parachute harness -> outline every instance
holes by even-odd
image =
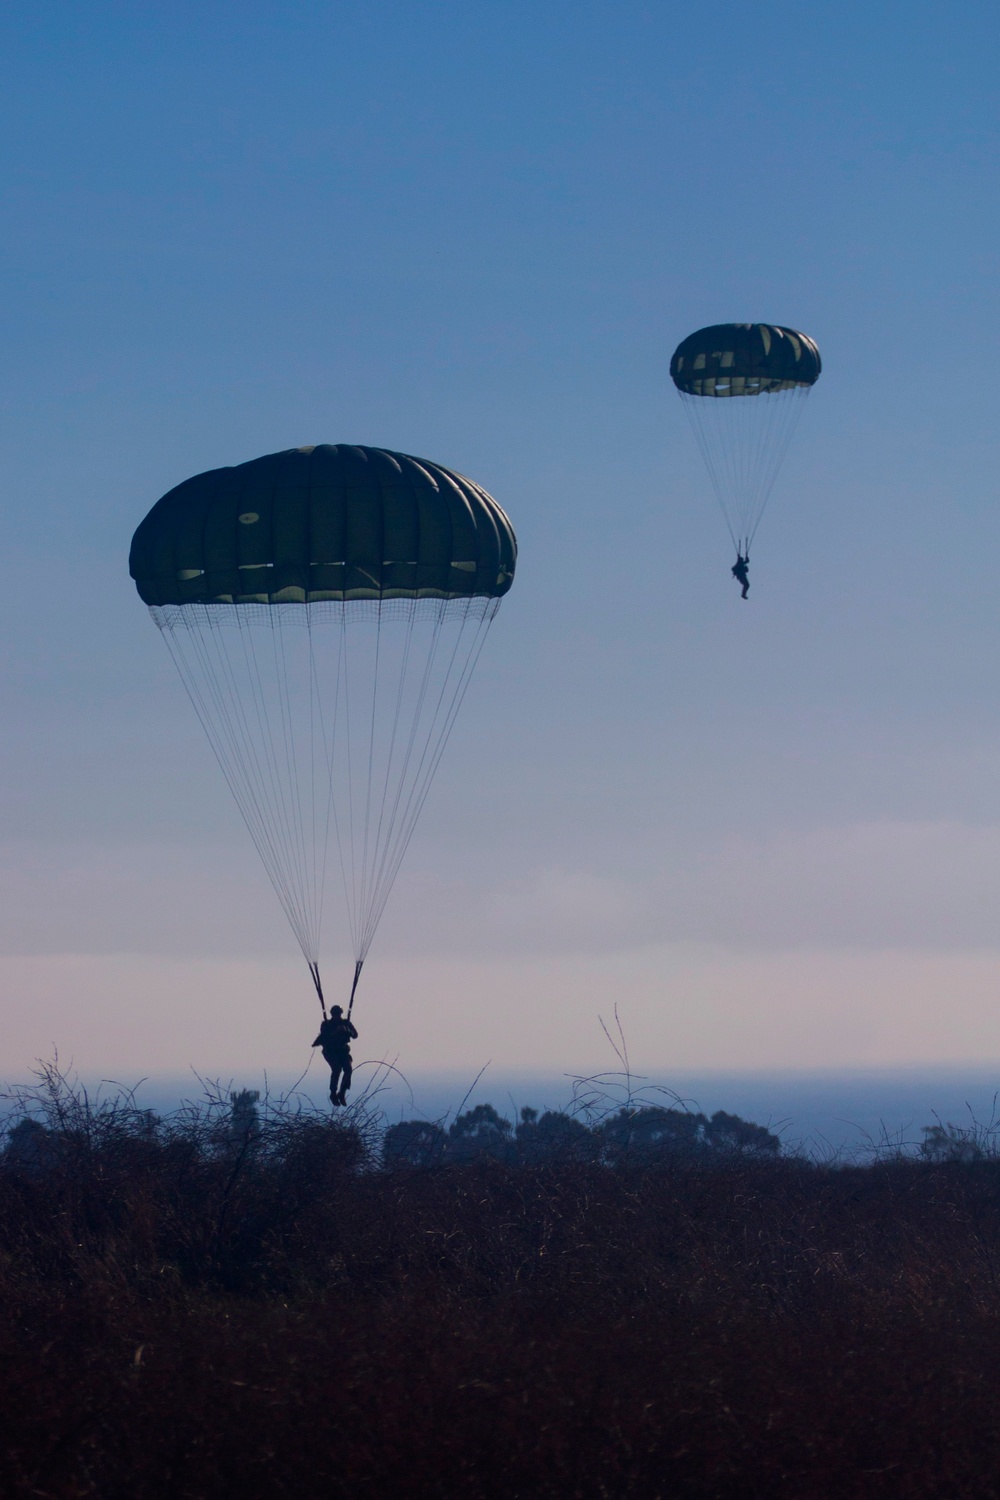
[[[355,961],[348,1013],[353,1009],[361,970],[500,601],[498,597],[466,596],[460,598],[323,601],[313,603],[164,605],[150,607],[308,965],[325,1018],[326,1004],[318,966],[331,823],[337,845]]]

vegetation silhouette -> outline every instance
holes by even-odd
[[[356,1492],[422,1497],[740,1500],[990,1496],[1000,1464],[995,1354],[1000,1308],[1000,1165],[988,1130],[973,1153],[944,1149],[932,1126],[929,1150],[875,1154],[867,1163],[816,1163],[784,1153],[771,1132],[736,1117],[641,1101],[642,1080],[615,1076],[601,1115],[594,1079],[581,1081],[582,1114],[522,1110],[514,1123],[484,1104],[445,1122],[406,1121],[385,1129],[376,1104],[323,1114],[301,1099],[205,1084],[203,1097],[166,1119],[141,1109],[128,1089],[92,1097],[52,1065],[10,1099],[9,1131],[0,1160],[0,1386],[4,1496],[205,1497],[255,1494],[338,1497]]]

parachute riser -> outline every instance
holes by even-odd
[[[349,1004],[347,1014],[347,1019],[350,1020],[352,1012],[359,980],[363,965],[364,959],[356,962],[355,972],[351,989]]]
[[[324,1020],[327,1019],[327,1014],[322,984],[319,972],[318,963],[310,961],[308,964],[310,974],[314,984],[321,1007]]]

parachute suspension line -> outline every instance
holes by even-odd
[[[310,810],[307,826],[313,830],[310,849],[312,866],[310,887],[313,892],[318,916],[316,937],[318,950],[321,933],[320,928],[323,909],[322,882],[318,865],[318,843],[316,832],[319,826],[316,799],[316,705],[313,687],[314,664],[311,623],[306,619],[309,661],[309,689],[308,694],[309,716],[309,730],[308,734]],[[324,850],[327,841],[324,837]]]
[[[231,754],[223,763],[224,773],[237,791],[237,802],[269,871],[280,871],[281,851],[276,839],[280,837],[280,822],[276,810],[267,806],[273,793],[265,778],[258,749],[250,732],[241,696],[236,687],[232,665],[221,637],[210,620],[209,634],[204,640],[197,632],[188,637],[200,659],[203,675],[211,691],[221,725],[226,731],[226,746]],[[287,894],[277,882],[276,887],[294,929],[296,914],[288,905]]]
[[[348,620],[346,610],[341,611],[341,626],[344,654],[344,705],[345,729],[344,740],[346,749],[348,818],[350,849],[351,889],[347,888],[346,869],[345,874],[345,894],[347,898],[348,915],[355,956],[357,956],[358,945],[355,927],[355,915],[357,908],[357,863],[355,849],[354,782],[352,758],[352,741],[350,705],[350,663]]]
[[[261,673],[253,629],[238,611],[237,623],[255,707],[258,727],[270,780],[270,804],[274,809],[274,823],[282,855],[278,870],[285,892],[284,908],[294,910],[296,915],[290,920],[308,963],[315,961],[317,956],[309,909],[308,892],[301,861],[298,855],[296,834],[300,831],[300,805],[294,791],[293,774],[289,759],[289,743],[284,725],[285,713],[284,699],[287,688],[274,650],[274,680],[279,713],[281,717],[285,752],[285,777],[281,772],[268,696]],[[268,614],[274,648],[273,625]]]
[[[367,884],[366,899],[361,911],[357,953],[364,960],[379,920],[379,914],[395,877],[390,865],[385,895],[379,899],[386,877],[386,859],[392,840],[418,734],[423,734],[423,713],[441,634],[444,606],[442,602],[435,611],[433,626],[411,716],[410,732],[397,776],[385,840],[380,853],[376,847],[376,859]],[[403,660],[408,664],[415,621],[416,609],[410,609]],[[390,770],[387,764],[384,791],[388,796]],[[399,686],[401,691],[407,679],[401,670]],[[367,899],[369,889],[372,899]]]
[[[235,665],[225,645],[225,638],[211,615],[209,619],[209,639],[214,639],[225,685],[238,719],[232,737],[235,743],[237,767],[230,785],[238,788],[248,809],[248,816],[259,831],[257,842],[269,876],[308,961],[311,957],[302,914],[295,902],[285,823],[284,802],[275,764],[266,711],[266,701],[252,649],[253,644],[237,614],[240,650],[258,732],[255,737],[244,703],[246,696],[238,690]],[[202,638],[198,632],[192,632],[196,650],[201,646]],[[213,664],[210,659],[205,668],[210,671]]]
[[[366,957],[499,604],[495,596],[463,599],[322,602],[261,607],[254,604],[152,607],[151,611],[304,956],[321,1006],[326,1009],[317,960],[331,831],[336,836],[356,967],[352,1003]]]
[[[414,831],[437,767],[440,762],[500,601],[493,598],[483,605],[482,601],[468,600],[438,699],[424,751],[412,783],[398,831],[394,840],[390,831],[379,879],[381,893],[369,917],[366,951],[382,916],[391,889]],[[463,634],[471,616],[475,617],[472,606],[474,602],[481,605],[477,625],[449,699],[446,695]],[[435,743],[434,730],[442,704],[446,709]],[[436,651],[441,630],[437,627],[429,659]]]
[[[693,403],[713,398],[698,397],[682,393],[681,398],[689,419],[690,424],[709,475],[710,482],[725,523],[737,552],[740,553],[741,541],[736,532],[729,514],[724,496],[726,492],[714,449],[708,442],[700,411]]]
[[[172,618],[153,609],[152,614],[165,639],[184,686],[237,803],[240,813],[308,961],[301,918],[286,880],[282,878],[282,851],[278,837],[281,828],[271,804],[257,749],[233,677],[232,665],[213,616],[207,611],[203,622],[209,627],[204,637],[175,614]],[[184,651],[182,641],[191,647],[192,661]]]
[[[377,607],[371,701],[371,710],[369,722],[368,765],[365,800],[364,837],[361,873],[361,912],[365,911],[368,899],[369,873],[368,860],[371,813],[371,796],[375,765],[376,710],[377,706],[379,681],[379,666],[382,638],[382,602],[380,598]],[[391,773],[391,756],[386,766],[383,790]],[[363,962],[364,954],[356,954]],[[358,970],[355,976],[355,988],[358,975]]]
[[[338,727],[340,720],[340,694],[342,682],[347,695],[347,639],[346,616],[342,610],[340,617],[340,628],[337,646],[337,661],[333,691],[332,728],[328,742],[322,710],[323,696],[318,678],[314,679],[320,714],[320,721],[327,764],[327,779],[328,807],[327,830],[329,825],[329,816],[332,811],[339,860],[347,905],[349,923],[353,942],[353,909],[351,905],[341,821],[334,792],[335,766]],[[326,867],[326,850],[324,850],[324,872]]]
[[[810,387],[805,385],[777,392],[764,392],[751,396],[711,397],[684,392],[680,393],[715,494],[738,554],[747,555],[772,491],[779,470],[797,426]]]
[[[350,994],[349,1004],[347,1014],[347,1019],[350,1020],[352,1012],[359,980],[363,965],[363,960],[356,961],[354,976]]]
[[[811,386],[796,386],[790,392],[767,395],[763,398],[775,402],[774,419],[769,423],[758,422],[746,446],[750,451],[752,438],[756,438],[751,456],[747,460],[744,475],[748,495],[752,497],[747,517],[746,556],[768,504],[778,475],[799,422],[805,401],[811,390]]]
[[[282,782],[281,765],[276,753],[265,691],[250,629],[245,629],[237,611],[229,607],[225,617],[206,610],[192,629],[184,618],[153,612],[196,712],[237,803],[238,808],[308,963],[316,959],[316,921],[310,919],[308,882],[294,857],[289,835],[292,815]],[[224,643],[228,637],[219,622],[239,623],[240,649],[231,656]],[[242,690],[236,679],[236,663],[243,657]],[[244,705],[248,697],[254,705],[249,718]]]
[[[313,803],[315,820],[316,735],[315,724],[319,725],[319,741],[323,751],[323,761],[325,804],[322,820],[322,835],[313,839],[314,871],[318,857],[320,861],[317,880],[317,909],[322,917],[324,903],[328,860],[330,819],[333,813],[336,832],[336,812],[332,793],[333,759],[334,743],[328,745],[323,710],[323,697],[319,685],[311,614],[306,610],[309,656],[310,735],[311,772],[313,785]],[[339,690],[342,653],[338,651],[334,690],[334,707]],[[336,732],[336,714],[334,714],[333,736]],[[314,830],[320,826],[318,822],[313,821]],[[339,832],[336,833],[339,848]]]
[[[286,906],[294,909],[293,929],[298,923],[297,935],[308,962],[312,959],[304,915],[294,899],[294,864],[287,798],[280,777],[280,769],[275,750],[273,730],[252,632],[244,629],[242,618],[238,613],[237,622],[244,666],[249,683],[264,767],[267,773],[267,801],[271,808],[275,840],[279,847],[279,857],[276,868],[286,891]]]
[[[297,859],[303,905],[308,917],[311,957],[318,961],[320,930],[320,914],[316,904],[317,890],[315,880],[310,881],[304,813],[299,776],[299,760],[296,748],[293,713],[290,698],[290,684],[281,611],[269,610],[274,651],[275,674],[281,711],[287,780],[281,782],[290,789],[289,806],[294,852]],[[312,846],[315,853],[315,823],[310,819],[309,828],[313,830]]]
[[[392,773],[405,686],[407,680],[416,612],[412,608],[408,613],[406,629],[401,658],[386,765],[386,772],[383,783],[378,822],[374,843],[376,851],[381,846],[386,806]],[[400,778],[405,778],[405,764]],[[394,809],[398,804],[398,794],[394,802]],[[381,630],[381,608],[379,626]],[[379,874],[383,866],[380,861]]]

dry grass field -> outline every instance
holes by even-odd
[[[4,1411],[0,1495],[115,1500],[214,1500],[214,1496],[525,1500],[859,1500],[988,1500],[1000,1491],[1000,1163],[886,1160],[867,1166],[819,1166],[756,1149],[593,1151],[570,1129],[557,1150],[467,1149],[421,1166],[385,1166],[370,1128],[284,1111],[234,1122],[222,1109],[161,1123],[120,1102],[97,1109],[58,1087],[46,1102],[46,1130],[21,1129],[0,1165],[0,1410]]]

